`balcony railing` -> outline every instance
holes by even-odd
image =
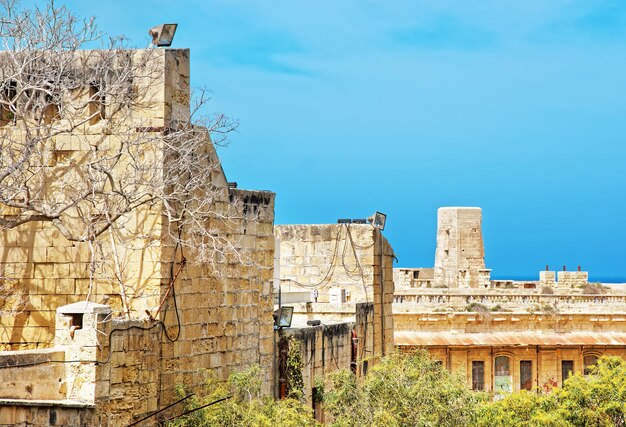
[[[404,305],[414,305],[426,308],[435,306],[440,307],[460,308],[473,304],[481,304],[491,309],[499,307],[508,311],[516,308],[525,309],[535,306],[544,307],[548,305],[557,308],[566,309],[570,307],[577,310],[586,309],[600,309],[609,305],[612,310],[619,309],[626,310],[626,295],[620,294],[541,294],[519,293],[504,293],[500,294],[488,293],[451,293],[423,292],[419,293],[405,292],[394,294],[394,303]]]

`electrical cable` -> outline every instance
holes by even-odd
[[[179,415],[164,420],[164,422],[170,421],[181,417],[207,407],[221,402],[232,398],[234,396],[228,396],[223,398],[222,398],[204,405],[185,412]]]
[[[195,395],[195,393],[191,393],[175,402],[168,405],[154,412],[149,415],[134,422],[128,425],[127,427],[131,427],[136,425],[172,407],[186,400]]]
[[[147,331],[159,326],[160,326],[164,329],[166,328],[165,324],[161,321],[156,320],[154,324],[148,327],[136,326],[131,326],[127,328],[116,328],[111,330],[108,335],[109,343],[109,351],[107,356],[103,361],[95,360],[45,360],[41,361],[18,364],[4,365],[0,366],[0,369],[15,368],[33,366],[51,363],[93,363],[97,365],[109,364],[112,353],[113,353],[110,348],[112,335],[116,332],[121,331],[128,331],[133,329],[137,329]]]
[[[361,264],[357,255],[356,248],[349,225],[347,227],[347,236],[352,248],[353,254],[355,258],[355,263],[359,271],[366,302],[369,302],[369,298],[367,292],[367,286],[365,282],[365,276],[363,268]],[[373,247],[375,242],[369,247]]]
[[[337,256],[339,243],[344,224],[340,224],[339,229],[335,238],[335,246],[333,251],[333,255],[330,266],[325,275],[323,279],[317,283],[313,284],[304,284],[292,279],[284,279],[287,281],[292,282],[299,286],[306,288],[316,288],[323,284],[326,280],[330,280],[332,276],[331,272],[333,272],[335,265],[335,260]],[[322,288],[323,288],[327,285],[323,285]]]
[[[182,238],[182,226],[178,225],[178,239],[176,243],[170,266],[170,275],[172,282],[172,294],[174,305],[174,310],[176,315],[177,323],[177,332],[175,338],[171,338],[166,328],[164,326],[164,333],[168,341],[172,342],[176,342],[180,337],[182,328],[180,318],[177,302],[175,287],[174,283],[176,278],[174,275],[174,265],[175,261],[176,253],[180,246],[181,260],[185,260],[184,251],[183,245],[179,244]],[[163,321],[165,321],[167,310],[166,310],[163,317]],[[183,214],[181,218],[184,219],[184,209]]]

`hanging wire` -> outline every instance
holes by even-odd
[[[346,224],[341,224],[339,228],[335,237],[335,245],[329,268],[324,276],[320,282],[313,284],[305,284],[297,281],[293,279],[285,279],[285,280],[296,284],[299,286],[312,289],[320,287],[323,288],[329,284],[335,267],[335,260],[337,256],[340,239],[342,233],[343,227]],[[324,284],[328,279],[329,283]]]
[[[111,338],[115,332],[127,331],[135,329],[146,331],[153,329],[158,326],[161,326],[164,331],[166,327],[163,322],[157,320],[154,324],[148,327],[136,326],[131,326],[127,328],[116,328],[111,330],[108,335],[109,345],[109,351],[107,357],[103,360],[45,360],[34,362],[6,365],[0,366],[0,369],[15,368],[33,366],[51,363],[93,363],[97,365],[109,364],[112,353],[110,346],[111,346]]]

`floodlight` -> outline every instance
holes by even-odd
[[[177,24],[162,24],[149,29],[148,33],[152,38],[152,44],[158,47],[167,47],[171,46],[177,27]]]
[[[284,327],[290,328],[291,324],[293,315],[294,307],[292,306],[283,306],[274,312],[275,327],[283,328]]]
[[[368,221],[376,228],[380,229],[381,231],[384,230],[386,222],[386,214],[381,213],[376,211],[373,215],[368,218]]]

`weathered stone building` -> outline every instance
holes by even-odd
[[[468,385],[474,389],[499,392],[560,386],[570,372],[582,372],[602,354],[626,356],[626,294],[608,286],[588,283],[588,273],[583,271],[541,271],[539,281],[490,280],[484,265],[480,212],[479,208],[440,208],[439,213],[435,270],[403,268],[394,270],[396,285],[394,312],[395,344],[398,349],[425,348],[447,368],[466,376]]]
[[[307,302],[312,303],[312,313],[323,316],[326,311],[322,309],[326,304],[341,306],[346,304],[367,303],[373,304],[373,319],[374,353],[371,357],[378,357],[393,351],[393,322],[392,307],[394,288],[392,265],[394,256],[392,248],[379,230],[369,225],[332,224],[328,225],[276,225],[275,230],[276,236],[280,243],[280,261],[279,272],[281,297],[288,301],[291,295],[295,294],[301,304]],[[354,316],[355,309],[344,310]],[[295,311],[308,313],[306,307]]]
[[[449,287],[472,288],[483,287],[489,283],[490,271],[485,268],[483,239],[482,234],[482,213],[480,208],[467,208],[452,207],[448,208],[439,208],[438,213],[437,244],[434,271],[434,287]]]
[[[320,384],[324,384],[324,379],[328,374],[341,369],[351,370],[358,377],[366,375],[369,366],[376,361],[379,350],[375,348],[374,327],[377,319],[373,317],[373,303],[349,303],[338,305],[326,303],[296,304],[293,322],[289,328],[282,328],[277,331],[277,350],[275,354],[277,369],[276,395],[280,398],[285,395],[287,378],[286,367],[286,354],[292,339],[299,343],[302,365],[302,374],[304,385],[304,400],[312,407],[315,418],[321,422],[327,421],[322,402],[319,400]]]
[[[274,193],[262,191],[247,191],[229,187],[208,135],[202,149],[215,162],[212,177],[213,198],[206,210],[214,215],[215,238],[227,243],[233,251],[224,251],[216,262],[195,262],[191,249],[171,242],[171,225],[159,203],[148,204],[119,217],[114,237],[104,233],[93,242],[68,241],[51,222],[30,222],[11,229],[0,230],[0,268],[3,284],[24,294],[16,316],[1,316],[0,336],[0,377],[4,386],[0,398],[0,425],[126,425],[166,406],[175,399],[175,387],[181,383],[193,388],[204,382],[204,373],[225,380],[229,373],[257,363],[266,370],[266,392],[270,393],[273,374],[273,305],[272,290],[274,247]],[[147,84],[145,98],[131,111],[123,127],[112,116],[88,122],[59,137],[52,155],[58,157],[60,173],[72,174],[71,168],[89,156],[93,148],[126,139],[148,138],[153,149],[138,155],[161,158],[172,124],[189,117],[189,50],[157,49],[150,51],[151,80],[136,78],[132,84]],[[114,238],[124,242],[99,259],[96,271],[90,244],[106,243]],[[114,178],[126,171],[128,165],[119,165],[108,171]],[[5,121],[0,132],[17,132],[16,125]],[[58,186],[57,197],[63,197],[64,186]],[[10,215],[12,210],[2,208],[2,215]],[[61,115],[58,126],[65,126]],[[157,415],[146,423],[155,423]]]
[[[394,287],[392,272],[393,250],[379,229],[370,225],[350,224],[330,224],[326,225],[277,225],[275,229],[279,250],[279,257],[276,274],[279,279],[279,289],[275,290],[276,296],[280,295],[281,305],[293,308],[293,321],[291,327],[277,331],[277,343],[290,337],[299,341],[303,361],[304,397],[314,410],[318,421],[324,421],[325,416],[321,403],[316,401],[316,380],[320,380],[329,373],[339,369],[349,369],[358,376],[366,375],[369,366],[376,363],[380,357],[393,351],[393,325],[392,306]],[[284,357],[278,349],[277,396],[281,396],[280,386],[285,380],[280,361]]]

